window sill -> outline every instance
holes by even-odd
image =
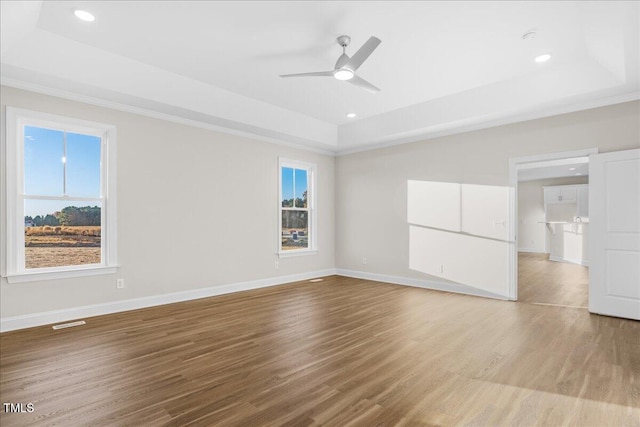
[[[278,257],[281,258],[296,257],[301,256],[312,255],[316,255],[318,252],[318,250],[296,250],[294,251],[284,251],[277,253]]]
[[[113,274],[117,272],[117,267],[115,266],[104,267],[103,265],[98,267],[80,268],[79,269],[56,271],[49,271],[29,272],[14,274],[10,274],[6,276],[8,283],[19,283],[36,281],[62,279],[67,278],[82,277],[100,275]]]

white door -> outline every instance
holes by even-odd
[[[640,320],[640,149],[590,155],[589,184],[590,270],[589,311],[600,314]]]

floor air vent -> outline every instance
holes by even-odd
[[[86,323],[85,321],[74,321],[76,322],[72,322],[63,324],[54,325],[52,328],[55,330],[73,327],[83,325],[87,324]]]
[[[314,282],[312,283],[319,282],[320,282],[324,280],[325,279],[319,278],[315,279],[312,279],[308,281],[310,282]]]

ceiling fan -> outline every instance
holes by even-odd
[[[378,46],[382,40],[372,36],[367,41],[357,52],[350,57],[346,53],[346,48],[350,43],[351,37],[344,35],[337,38],[337,43],[343,48],[343,52],[336,62],[334,70],[328,71],[280,75],[282,78],[292,77],[323,76],[331,76],[339,80],[343,80],[374,93],[380,92],[380,89],[355,74],[357,70]]]

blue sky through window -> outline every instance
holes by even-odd
[[[305,170],[295,169],[295,197],[297,198],[304,199],[303,195],[307,190],[307,171]]]
[[[282,200],[291,200],[294,196],[294,187],[295,189],[295,198],[304,199],[304,194],[308,189],[308,179],[306,170],[283,167],[281,171],[282,179]],[[294,177],[295,179],[295,188],[294,185]]]
[[[67,133],[67,173],[66,192],[68,196],[87,197],[100,197],[100,168],[101,152],[100,148],[101,140],[99,137],[71,133]]]
[[[293,198],[293,182],[294,172],[293,168],[283,167],[281,172],[282,176],[282,200],[288,200]]]
[[[62,158],[64,154],[64,134],[62,131],[25,126],[24,149],[24,163],[25,169],[24,190],[26,195],[63,196],[63,167]]]
[[[66,206],[93,206],[99,204],[95,202],[72,201],[73,197],[100,197],[100,180],[101,138],[95,136],[70,133],[66,133],[66,159],[65,155],[64,132],[60,130],[47,129],[33,126],[24,126],[24,187],[25,195],[52,196],[58,197],[64,195],[64,161],[66,161],[66,195],[70,197],[70,201],[41,201],[37,203],[25,202],[25,216],[33,216],[50,214]]]

